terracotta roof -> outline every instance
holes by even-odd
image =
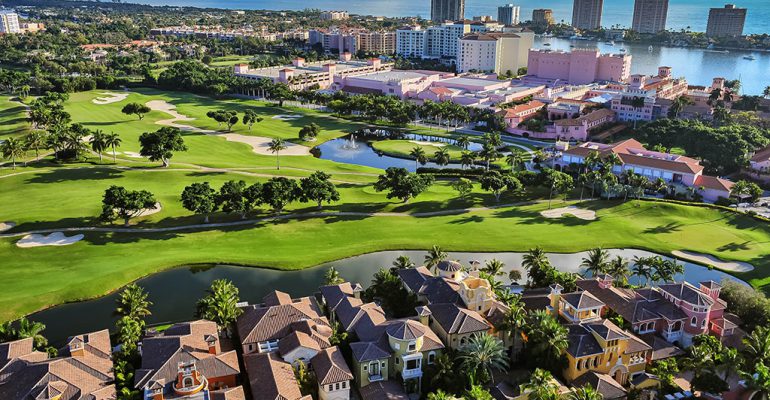
[[[146,337],[142,340],[142,350],[143,354],[141,368],[136,371],[135,382],[135,388],[142,389],[153,386],[156,382],[172,382],[176,380],[179,363],[194,363],[201,374],[209,378],[232,376],[240,373],[237,355],[235,351],[221,352],[221,345],[218,340],[215,344],[215,354],[209,353],[209,344],[205,339],[210,336],[218,337],[218,329],[216,323],[204,320],[198,320],[190,322],[179,323],[174,325],[156,336]]]
[[[607,118],[614,117],[615,112],[609,109],[604,108],[600,108],[585,115],[572,119],[563,119],[554,121],[554,124],[558,126],[581,126],[585,124],[590,124]]]
[[[290,295],[286,293],[275,290],[263,297],[263,303],[267,306],[275,306],[287,304],[292,304],[292,299]]]
[[[401,269],[397,270],[397,273],[402,282],[413,292],[417,293],[426,281],[434,276],[427,267],[422,266],[415,268]]]
[[[604,400],[627,399],[627,391],[611,377],[609,375],[597,373],[593,371],[590,371],[573,380],[571,384],[575,387],[580,387],[589,386],[597,390],[601,395]]]
[[[680,282],[682,283],[665,284],[658,286],[658,289],[672,295],[676,298],[698,306],[710,306],[714,304],[714,300],[706,294],[686,282]]]
[[[462,270],[462,264],[456,261],[446,260],[442,260],[437,264],[436,268],[439,270],[449,272],[457,272]]]
[[[376,342],[356,342],[350,344],[354,359],[360,362],[390,358],[390,352],[382,348]]]
[[[764,162],[770,160],[770,145],[766,147],[755,152],[755,154],[751,157],[750,161],[757,162]]]
[[[211,396],[211,400],[246,400],[246,397],[242,387],[238,385],[237,387],[212,391],[210,392]]]
[[[308,297],[304,297],[296,300],[289,304],[284,304],[269,306],[260,306],[256,305],[245,308],[243,313],[237,318],[237,327],[242,343],[256,343],[271,340],[280,339],[290,333],[290,325],[295,322],[307,319],[319,319],[322,315],[315,302]]]
[[[340,302],[347,297],[352,297],[354,294],[353,287],[350,282],[346,282],[339,285],[325,286],[321,287],[320,290],[323,300],[329,311],[334,311]]]
[[[629,336],[613,323],[610,321],[605,319],[598,323],[589,323],[583,324],[586,328],[595,333],[601,338],[606,341],[623,339],[627,339]]]
[[[386,330],[387,334],[391,337],[398,340],[415,340],[425,335],[425,326],[413,320],[402,320],[389,324]]]
[[[300,400],[311,399],[311,396],[303,396],[301,393],[291,365],[280,360],[277,355],[270,353],[265,354],[252,354],[244,356],[244,362],[251,389],[253,400]]]
[[[668,358],[675,357],[685,354],[685,352],[676,346],[666,341],[655,333],[647,333],[649,334],[640,335],[639,338],[652,348],[652,361],[655,361]]]
[[[728,180],[712,176],[704,175],[699,175],[694,182],[694,186],[700,187],[701,186],[708,189],[718,190],[728,192],[732,190],[734,183]]]
[[[568,337],[569,345],[566,351],[571,355],[576,358],[584,357],[589,355],[602,354],[604,350],[591,332],[587,328],[580,324],[572,324],[567,326],[568,330]]]
[[[432,318],[442,327],[447,334],[463,334],[477,332],[484,332],[490,329],[491,325],[477,312],[461,308],[454,304],[432,304],[428,306],[432,314]]]
[[[511,118],[519,116],[522,113],[534,109],[539,109],[545,106],[545,104],[537,100],[533,100],[523,104],[517,105],[508,109],[504,110],[505,112],[504,118]]]
[[[316,356],[311,359],[311,363],[315,372],[319,384],[323,385],[352,380],[353,376],[341,352],[338,347],[334,346],[319,352]]]
[[[115,398],[115,386],[111,383],[114,379],[112,371],[111,350],[108,331],[104,330],[71,338],[69,343],[78,345],[79,352],[73,356],[66,347],[60,351],[61,357],[48,359],[46,354],[32,350],[32,339],[24,339],[0,345],[0,355],[4,356],[2,369],[0,373],[0,399],[44,399],[57,397],[61,400],[70,400],[91,399],[98,400]]]
[[[311,338],[309,335],[303,332],[296,332],[296,331],[283,338],[279,342],[279,351],[283,356],[298,348],[302,347],[318,351],[322,350],[319,343]]]
[[[332,329],[329,325],[325,316],[316,320],[307,320],[295,322],[291,325],[291,329],[295,332],[300,332],[308,335],[311,339],[315,341],[321,349],[331,346],[329,340],[333,333]]]

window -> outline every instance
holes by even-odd
[[[335,386],[335,390],[339,390],[340,388],[340,383],[336,383]]]
[[[328,390],[326,391],[333,391],[333,386],[331,383],[328,387]]]
[[[436,356],[435,352],[430,352],[428,355],[428,364],[433,364],[435,360]]]
[[[693,316],[691,319],[691,326],[697,326],[697,318]]]
[[[347,383],[347,381],[343,381],[341,385],[342,389],[346,389]]]
[[[397,365],[401,364],[400,363],[400,359],[398,358],[396,358],[395,363]]]
[[[416,342],[410,342],[408,345],[408,351],[412,352],[416,350]]]

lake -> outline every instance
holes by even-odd
[[[368,286],[373,274],[381,267],[389,268],[394,260],[401,255],[409,256],[416,264],[422,262],[426,251],[383,251],[343,259],[300,271],[282,271],[267,269],[221,265],[206,267],[179,267],[155,274],[140,280],[136,283],[148,290],[153,315],[146,319],[149,325],[193,319],[196,301],[203,296],[214,279],[231,279],[240,290],[242,301],[259,302],[265,294],[273,290],[284,291],[295,297],[308,296],[316,292],[323,279],[323,274],[329,266],[334,266],[346,280]],[[113,327],[115,319],[112,315],[118,294],[114,293],[94,300],[61,305],[30,315],[30,319],[44,323],[48,327],[44,333],[53,345],[62,345],[68,336]],[[513,267],[520,269],[523,253],[473,253],[451,252],[449,257],[467,264],[472,260],[486,261],[495,257],[506,264],[506,273]],[[680,261],[685,267],[685,273],[677,277],[695,284],[704,280],[720,281],[724,279],[736,279],[725,273],[691,263]],[[561,271],[580,272],[579,264],[586,252],[570,254],[548,254],[552,264]],[[622,250],[608,250],[613,255],[622,255],[630,260],[635,256],[650,256],[654,253],[638,250],[626,249]],[[506,275],[504,282],[509,283]]]

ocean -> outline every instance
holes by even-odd
[[[428,19],[430,15],[430,0],[317,0],[310,2],[303,0],[281,0],[275,1],[253,0],[128,0],[126,1],[157,5],[168,5],[241,9],[300,10],[307,8],[313,8],[325,10],[346,10],[351,13],[381,16],[420,16]],[[552,8],[557,21],[571,21],[572,0],[521,0],[517,1],[505,0],[466,0],[466,18],[482,15],[491,15],[496,18],[497,6],[511,2],[522,7],[522,19],[530,19],[533,8]],[[733,0],[670,0],[667,28],[676,30],[689,29],[695,31],[705,31],[709,7],[723,7],[725,3]],[[770,0],[744,0],[735,2],[737,6],[748,9],[746,24],[744,34],[755,34],[770,33]],[[630,26],[633,12],[633,0],[605,0],[602,26],[609,27],[615,26],[626,27]]]

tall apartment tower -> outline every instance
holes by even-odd
[[[555,21],[553,15],[553,11],[550,9],[535,9],[533,11],[532,22],[536,25],[543,26],[547,26],[554,25]]]
[[[747,12],[747,8],[739,8],[732,4],[727,4],[722,8],[710,8],[706,33],[709,37],[729,36],[735,37],[742,36]]]
[[[520,20],[520,7],[512,4],[506,4],[508,5],[498,6],[498,22],[505,25],[515,25],[519,24]]]
[[[666,29],[666,23],[668,10],[669,0],[635,0],[632,27],[633,30],[640,33],[657,33]]]
[[[574,28],[586,30],[593,30],[601,28],[601,21],[603,9],[603,0],[574,0],[572,19],[572,25]]]
[[[6,10],[0,10],[0,33],[21,33],[20,23],[19,25],[18,15],[14,12]]]
[[[431,20],[437,23],[441,23],[445,21],[456,21],[464,19],[465,4],[465,0],[431,0]]]

